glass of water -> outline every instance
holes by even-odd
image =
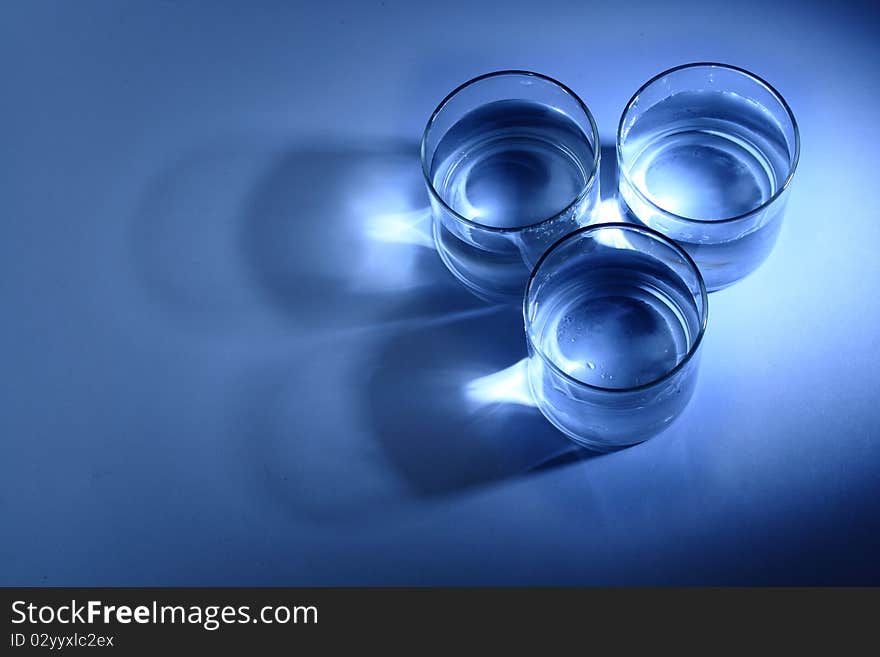
[[[748,275],[766,259],[775,243],[783,216],[787,193],[799,158],[799,133],[792,111],[779,93],[765,81],[743,69],[716,63],[697,63],[676,67],[657,76],[640,88],[625,107],[618,129],[617,140],[620,197],[636,220],[679,242],[698,263],[709,291],[721,289]]]
[[[599,165],[600,151],[598,129],[589,109],[570,89],[548,77],[527,71],[501,71],[480,76],[458,87],[441,102],[428,121],[421,143],[422,167],[432,206],[434,242],[446,266],[462,283],[479,296],[492,300],[521,300],[530,271],[546,248],[562,236],[583,225],[599,196]]]
[[[679,245],[653,230],[633,223],[606,223],[584,227],[556,242],[539,261],[529,281],[524,302],[524,319],[529,352],[528,377],[533,396],[540,410],[554,425],[580,445],[603,451],[620,448],[646,440],[668,426],[686,406],[695,387],[699,348],[706,327],[708,302],[705,284],[695,263]]]

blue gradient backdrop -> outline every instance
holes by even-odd
[[[310,3],[4,2],[0,8],[0,209],[0,288],[4,311],[0,329],[0,583],[26,585],[880,583],[880,317],[877,180],[880,14],[871,4],[793,2],[363,2]],[[429,112],[452,87],[477,74],[499,68],[530,68],[561,79],[583,97],[601,126],[604,165],[613,165],[613,137],[620,111],[638,85],[667,67],[694,60],[718,60],[749,68],[778,86],[798,116],[804,146],[779,244],[767,263],[746,281],[713,296],[698,388],[690,407],[670,432],[633,449],[597,458],[571,449],[520,396],[515,365],[526,353],[517,311],[486,306],[458,288],[428,245],[416,143]],[[614,166],[602,170],[606,195]]]

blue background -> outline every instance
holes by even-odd
[[[868,4],[792,2],[386,2],[307,3],[5,2],[0,7],[0,205],[2,209],[0,363],[0,583],[30,585],[880,583],[880,338],[877,173],[880,12]],[[515,365],[526,353],[518,311],[487,306],[460,289],[428,245],[416,141],[433,107],[455,85],[488,70],[526,67],[569,84],[593,110],[602,134],[604,194],[613,178],[613,137],[620,111],[638,85],[665,68],[695,60],[720,60],[751,69],[773,83],[791,104],[800,123],[803,149],[779,243],[764,267],[742,283],[712,296],[698,389],[690,406],[670,432],[632,449],[596,458],[573,450],[520,396]]]

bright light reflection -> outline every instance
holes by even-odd
[[[609,223],[622,222],[623,218],[617,201],[609,199],[600,203],[596,209],[596,213],[595,215],[599,222],[604,223]]]
[[[339,219],[348,222],[352,233],[345,233],[344,238],[352,248],[344,266],[338,267],[339,275],[344,275],[353,289],[360,291],[388,291],[413,289],[430,283],[418,265],[422,255],[433,248],[430,208],[424,203],[414,204],[413,185],[411,167],[407,167],[405,172],[394,166],[385,166],[380,161],[375,167],[367,167],[348,200],[346,216]]]
[[[363,239],[357,254],[352,254],[355,259],[348,267],[352,275],[351,284],[357,289],[378,289],[386,291],[397,289],[410,289],[425,283],[418,275],[415,264],[420,253],[434,248],[431,226],[431,211],[429,207],[403,211],[389,212],[388,208],[394,208],[396,204],[390,203],[368,208],[361,206],[360,223]],[[375,207],[382,207],[381,212]]]
[[[606,246],[618,249],[631,249],[633,248],[626,236],[624,230],[617,228],[605,228],[607,229],[597,230],[591,234],[598,242]]]
[[[504,369],[470,381],[465,388],[465,393],[468,399],[480,406],[499,403],[510,403],[533,407],[535,404],[531,395],[527,379],[527,359],[524,358],[513,365]]]
[[[574,361],[566,357],[560,353],[555,353],[552,357],[555,364],[566,373],[577,378],[577,374],[584,371],[589,365],[584,363]]]
[[[373,241],[409,244],[433,248],[434,244],[431,233],[431,208],[423,208],[417,210],[393,213],[383,213],[367,216],[365,220],[365,235]]]

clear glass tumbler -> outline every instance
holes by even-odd
[[[753,272],[767,257],[775,244],[781,224],[788,189],[799,159],[799,133],[792,111],[779,93],[767,82],[743,69],[716,63],[696,63],[673,68],[651,79],[636,92],[625,108],[618,127],[617,142],[620,196],[636,220],[679,242],[698,263],[709,291],[721,289]]]
[[[675,242],[648,228],[630,223],[608,223],[584,227],[556,242],[539,261],[529,281],[524,302],[524,318],[529,353],[528,376],[534,400],[546,418],[577,443],[603,452],[641,442],[661,431],[678,416],[692,396],[698,368],[698,352],[707,321],[708,298],[704,282],[693,260]]]
[[[428,121],[421,143],[422,167],[432,206],[434,240],[438,251],[449,270],[475,294],[490,300],[520,300],[532,266],[551,243],[584,224],[599,196],[599,135],[594,119],[585,104],[568,88],[547,76],[525,71],[501,71],[480,76],[458,87],[441,102]]]

